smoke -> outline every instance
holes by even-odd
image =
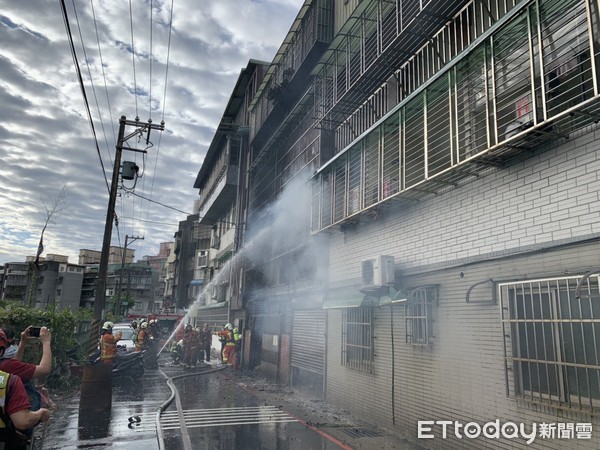
[[[233,273],[242,265],[246,274],[250,272],[255,284],[245,285],[246,293],[249,288],[271,287],[280,285],[293,286],[298,283],[307,284],[311,282],[319,282],[326,273],[327,247],[322,244],[321,240],[310,236],[311,188],[305,177],[297,176],[286,185],[276,200],[259,213],[247,227],[243,246],[238,251],[219,271],[214,278],[205,288],[200,297],[210,295],[214,287],[229,282]]]

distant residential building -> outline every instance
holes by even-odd
[[[160,246],[158,255],[152,256],[144,256],[142,261],[149,264],[158,274],[158,283],[155,292],[154,310],[159,310],[163,308],[163,303],[165,294],[166,286],[168,264],[168,260],[172,253],[174,254],[174,242],[162,242]]]
[[[67,263],[64,258],[58,258],[60,261],[49,260],[47,254],[46,261],[40,264],[35,278],[35,284],[33,296],[33,305],[38,308],[45,309],[52,305],[59,310],[69,309],[75,311],[79,308],[84,270],[84,266]]]
[[[79,254],[79,265],[85,265],[98,264],[100,263],[101,251],[86,249],[80,249]],[[123,247],[111,246],[109,250],[109,255],[108,264],[122,263],[123,259]],[[136,250],[127,248],[125,252],[125,263],[133,263]]]
[[[3,267],[3,280],[1,296],[1,300],[5,301],[24,302],[26,297],[29,274],[29,264],[26,262],[8,262]]]
[[[106,297],[107,305],[115,311],[115,302],[118,298],[120,292],[121,303],[119,308],[121,313],[128,311],[135,314],[145,314],[154,312],[155,302],[155,293],[158,285],[159,273],[152,268],[148,263],[135,263],[125,264],[122,268],[121,264],[109,264],[106,288]]]
[[[164,282],[163,303],[162,307],[165,309],[171,309],[175,308],[174,296],[174,292],[173,288],[174,284],[174,276],[176,256],[175,249],[175,244],[173,241],[170,245],[170,253],[167,258],[166,269],[166,273]]]
[[[186,220],[180,222],[178,231],[174,234],[175,240],[175,247],[174,252],[176,256],[173,269],[173,293],[175,306],[178,308],[186,308],[196,300],[195,291],[193,282],[196,264],[196,255],[200,238],[210,231],[210,227],[200,227],[198,214],[187,216]]]
[[[80,300],[80,307],[92,309],[95,299],[96,289],[98,273],[98,264],[86,266],[84,272],[82,283],[81,293]]]

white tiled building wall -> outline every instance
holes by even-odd
[[[560,246],[600,235],[600,210],[598,173],[600,169],[599,131],[589,133],[558,146],[553,144],[546,150],[471,183],[398,211],[387,210],[378,220],[364,218],[355,230],[330,234],[330,281],[332,285],[355,285],[360,281],[361,260],[381,254],[394,256],[405,287],[433,283],[438,284],[439,304],[433,311],[433,346],[418,347],[405,343],[404,308],[399,305],[375,308],[374,368],[371,374],[341,367],[341,310],[328,310],[326,398],[375,424],[392,429],[417,442],[417,420],[455,420],[485,423],[493,420],[523,422],[529,429],[532,423],[589,422],[595,427],[591,439],[545,440],[538,438],[529,446],[522,438],[506,440],[441,438],[418,440],[419,445],[431,448],[600,448],[600,421],[585,414],[538,407],[506,396],[503,340],[500,305],[466,304],[465,295],[470,286],[485,279],[516,280],[551,274],[581,273],[600,265],[600,243],[590,242],[576,246]],[[474,291],[477,298],[491,299],[490,286]]]

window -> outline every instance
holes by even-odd
[[[405,324],[406,342],[415,345],[427,346],[432,344],[433,333],[432,318],[433,306],[437,304],[437,286],[429,286],[415,289],[411,291],[408,300],[405,305]]]
[[[506,361],[505,365],[508,394],[534,402],[556,405],[560,407],[594,412],[600,405],[600,317],[599,274],[592,277],[569,277],[538,280],[500,285],[500,290]]]
[[[198,267],[203,268],[201,267],[206,267],[208,262],[208,256],[206,252],[207,251],[200,251],[200,253],[198,257]]]
[[[373,329],[372,325],[373,307],[359,307],[357,308],[347,308],[343,309],[342,324],[342,365],[352,368],[368,372],[372,372],[373,357]]]

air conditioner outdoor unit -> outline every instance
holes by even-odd
[[[394,257],[387,255],[381,255],[361,261],[362,277],[362,287],[364,288],[379,287],[393,284],[395,281],[395,272]]]

